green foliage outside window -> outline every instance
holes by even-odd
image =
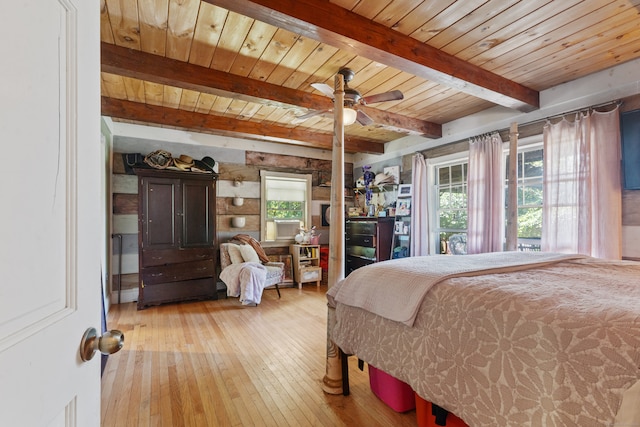
[[[524,201],[524,203],[520,202],[518,208],[518,238],[540,238],[542,234],[542,199],[543,195],[541,186],[528,186],[518,188],[519,196],[519,201]]]
[[[272,220],[275,219],[295,219],[304,220],[304,203],[297,201],[267,201],[266,206],[267,214],[267,218]]]
[[[543,193],[542,181],[543,167],[543,149],[537,149],[535,150],[518,153],[518,182],[517,186],[518,196],[518,238],[541,239],[542,231],[542,215]],[[508,191],[506,191],[505,198],[505,203],[508,199]],[[505,182],[505,190],[507,185]]]
[[[440,210],[439,221],[439,229],[462,230],[467,230],[467,219],[468,215],[467,208],[467,196],[466,192],[458,191],[454,188],[440,191],[439,206]]]

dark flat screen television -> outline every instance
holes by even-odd
[[[632,111],[621,113],[621,126],[622,154],[623,184],[625,189],[632,190],[640,190],[640,109]]]

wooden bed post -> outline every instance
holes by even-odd
[[[332,161],[330,219],[329,261],[328,270],[328,287],[330,288],[344,277],[344,187],[344,126],[343,122],[344,96],[344,82],[342,74],[337,74],[335,78],[334,97],[334,127]],[[330,340],[330,331],[335,323],[335,308],[328,306],[327,327],[327,341],[326,370],[322,386],[324,392],[331,394],[343,394],[342,384],[341,355],[337,345]]]
[[[517,205],[517,161],[518,155],[517,151],[518,139],[518,123],[511,123],[510,132],[509,160],[508,171],[508,192],[507,215],[506,244],[506,251],[517,251],[518,230]]]

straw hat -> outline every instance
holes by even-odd
[[[173,161],[174,165],[180,170],[185,171],[189,171],[194,164],[195,164],[193,159],[189,156],[182,154],[178,158],[174,158]]]
[[[382,173],[378,173],[375,177],[374,181],[374,185],[388,184],[392,184],[395,182],[395,178],[393,176]]]

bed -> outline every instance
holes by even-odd
[[[335,324],[329,327],[330,338],[345,354],[351,354],[409,384],[419,396],[457,415],[471,426],[640,426],[640,339],[640,263],[628,261],[606,261],[582,256],[542,253],[505,252],[479,255],[419,257],[390,260],[358,269],[330,289],[327,295],[330,306],[335,307]]]

